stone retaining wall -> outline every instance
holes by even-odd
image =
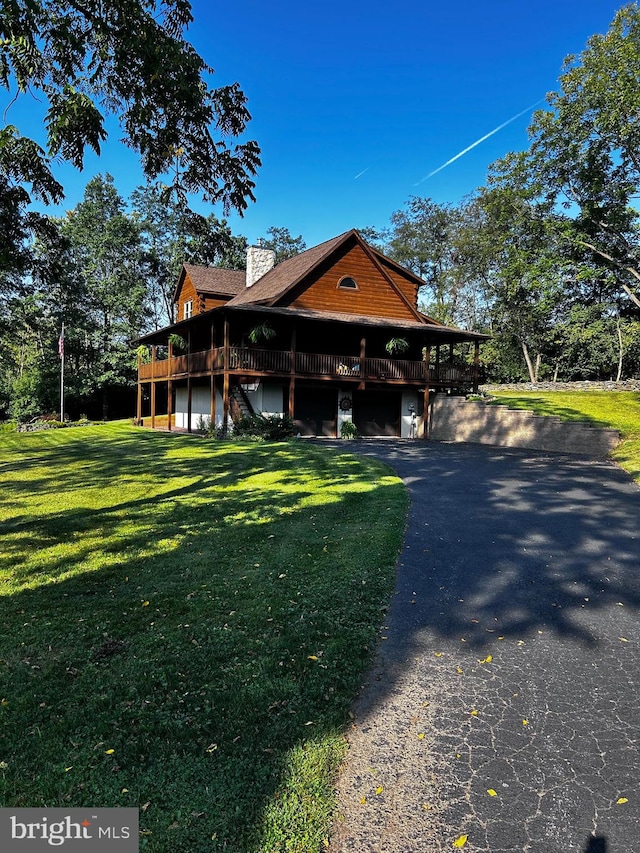
[[[430,410],[430,439],[438,441],[467,442],[577,454],[592,458],[606,458],[620,441],[620,435],[616,430],[594,427],[586,423],[562,421],[558,418],[537,415],[530,411],[514,410],[498,405],[488,405],[482,401],[468,401],[462,397],[449,397],[436,394]]]
[[[631,391],[640,392],[640,379],[629,379],[618,382],[612,381],[593,381],[559,382],[521,383],[489,384],[481,386],[481,391],[487,393],[494,391],[592,391]]]

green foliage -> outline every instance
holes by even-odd
[[[149,347],[145,345],[141,345],[136,348],[135,352],[137,356],[142,364],[147,364],[151,362],[152,358],[151,351]]]
[[[167,195],[166,188],[157,182],[138,188],[132,195],[133,218],[138,222],[145,255],[146,276],[151,328],[158,328],[175,322],[173,296],[183,262],[235,269],[243,269],[246,262],[246,238],[233,235],[225,219],[219,220],[212,214],[206,217],[187,209],[174,198]]]
[[[268,322],[264,322],[252,328],[248,335],[249,341],[254,344],[257,344],[263,342],[267,342],[276,336],[276,332]]]
[[[457,305],[462,282],[456,271],[457,262],[456,235],[460,222],[460,210],[450,205],[440,205],[428,198],[411,197],[403,210],[395,211],[391,217],[391,227],[386,237],[384,252],[426,281],[426,293],[420,293],[421,299],[426,300],[424,311],[439,321],[451,325],[458,320]]]
[[[276,445],[220,444],[115,425],[1,437],[0,455],[7,486],[0,495],[2,597],[0,601],[0,691],[3,733],[2,799],[4,807],[103,805],[140,808],[140,826],[148,853],[239,851],[317,853],[327,832],[333,803],[333,775],[344,753],[348,711],[369,664],[392,583],[407,505],[402,484],[383,465],[302,442]]]
[[[2,6],[0,17],[0,85],[19,96],[37,92],[46,102],[47,153],[9,124],[0,134],[0,173],[12,181],[30,183],[34,194],[46,201],[60,201],[63,190],[51,173],[51,161],[59,157],[81,170],[87,145],[97,153],[107,137],[105,121],[109,115],[117,117],[127,144],[140,154],[143,171],[152,180],[163,174],[172,174],[172,188],[186,205],[188,193],[202,192],[206,201],[242,211],[253,197],[251,177],[259,164],[259,149],[254,141],[230,144],[229,140],[244,133],[249,117],[245,97],[237,83],[210,90],[205,81],[211,70],[181,34],[192,20],[189,0],[169,0],[161,5],[143,0],[127,0],[123,3],[107,2],[87,7],[55,0],[19,0]]]
[[[385,345],[385,349],[388,353],[393,355],[405,353],[409,348],[409,342],[404,338],[394,337],[389,339]]]
[[[230,437],[240,439],[246,438],[269,441],[281,441],[292,437],[298,433],[293,421],[288,416],[253,414],[241,417],[234,421]]]
[[[12,388],[12,398],[10,410],[12,418],[19,422],[24,422],[34,417],[43,411],[41,396],[42,389],[38,372],[34,369],[24,373],[14,380]]]
[[[119,123],[124,143],[139,154],[143,173],[149,181],[164,180],[165,201],[171,196],[186,218],[189,214],[189,196],[198,193],[206,202],[242,212],[253,199],[254,177],[261,162],[256,141],[237,141],[245,132],[250,119],[245,96],[236,82],[211,90],[206,83],[211,69],[182,35],[192,19],[190,0],[123,0],[81,5],[55,0],[17,0],[0,6],[0,85],[7,93],[6,120],[14,103],[27,98],[33,110],[42,104],[41,123],[48,137],[44,147],[22,134],[17,126],[7,122],[0,130],[0,297],[3,272],[22,274],[31,262],[29,243],[38,236],[46,218],[29,209],[33,197],[47,204],[61,202],[65,194],[53,171],[54,165],[65,161],[81,171],[87,146],[98,154],[107,136],[107,120],[112,117]]]
[[[109,417],[109,388],[132,386],[135,380],[135,357],[129,342],[141,332],[145,311],[144,261],[138,224],[125,212],[124,201],[117,191],[112,176],[94,177],[86,186],[83,200],[61,224],[60,231],[68,246],[65,256],[68,272],[77,282],[76,303],[66,318],[70,390],[79,395],[101,393],[103,416]]]
[[[14,379],[11,389],[11,401],[9,409],[11,417],[21,423],[43,413],[59,410],[59,377],[38,360],[26,369]]]
[[[354,439],[359,437],[359,433],[357,428],[355,424],[351,421],[343,421],[341,425],[340,430],[341,438],[346,439]]]
[[[262,239],[262,247],[272,249],[275,253],[275,260],[276,264],[288,259],[304,251],[308,247],[301,234],[294,238],[287,228],[270,227],[267,231],[268,237]]]
[[[173,333],[168,336],[168,340],[170,344],[171,344],[175,354],[176,349],[179,352],[186,352],[187,348],[187,342],[180,334]]]
[[[623,293],[640,309],[640,271],[637,260],[638,212],[634,201],[640,190],[640,165],[637,154],[640,144],[640,77],[632,72],[640,64],[640,6],[631,2],[617,12],[607,33],[590,37],[584,51],[578,57],[568,56],[560,80],[560,90],[548,96],[550,110],[539,110],[530,129],[532,144],[529,154],[536,181],[547,198],[578,209],[567,234],[573,245],[605,268],[615,271],[616,292]]]

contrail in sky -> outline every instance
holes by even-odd
[[[364,173],[368,171],[369,167],[367,167],[356,175],[357,176],[354,176],[353,180],[355,180],[362,176]]]
[[[507,120],[477,140],[419,181],[413,186],[417,186],[433,176],[451,164],[477,146],[532,109],[544,100],[544,97]]]

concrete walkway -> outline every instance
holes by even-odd
[[[339,782],[340,816],[330,843],[331,853],[431,853],[461,849],[468,853],[632,853],[640,848],[640,489],[614,465],[549,454],[469,445],[355,442],[352,450],[383,459],[397,471],[410,491],[412,506],[393,599],[372,673],[356,707],[348,758]]]

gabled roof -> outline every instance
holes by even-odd
[[[253,303],[272,304],[281,297],[319,264],[350,236],[356,232],[348,231],[343,234],[322,243],[278,264],[274,267],[249,288],[245,288],[242,292],[227,304],[234,306],[245,305]]]
[[[416,275],[366,243],[354,228],[276,265],[250,287],[246,287],[246,272],[184,264],[174,297],[174,302],[188,273],[196,292],[230,296],[227,305],[231,307],[254,306],[285,307],[287,294],[300,284],[327,259],[348,244],[358,245],[368,257],[372,265],[387,282],[389,287],[397,296],[417,323],[439,326],[443,324],[421,312],[397,284],[390,272],[394,272],[413,282],[417,288],[424,286],[424,281]]]
[[[307,277],[326,259],[348,243],[358,244],[397,296],[417,322],[436,322],[419,313],[416,306],[407,297],[398,286],[385,267],[397,268],[414,281],[418,287],[424,284],[422,280],[372,248],[363,240],[354,228],[277,265],[249,288],[248,287],[227,303],[232,307],[255,304],[273,306],[281,304],[284,297]]]
[[[226,296],[232,297],[240,293],[245,289],[246,275],[244,270],[233,270],[188,264],[184,263],[174,294],[174,302],[177,298],[179,291],[187,275],[188,275],[197,293],[201,293]]]

